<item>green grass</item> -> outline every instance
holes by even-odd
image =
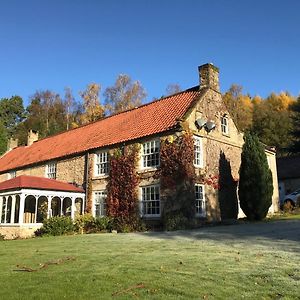
[[[295,209],[289,212],[281,212],[273,215],[269,220],[300,220],[300,208],[295,208]]]
[[[276,222],[211,227],[197,230],[167,233],[125,234],[99,234],[38,238],[26,240],[0,241],[0,299],[203,299],[300,299],[300,221],[283,221]],[[17,271],[17,264],[39,270],[31,272]],[[56,262],[60,259],[59,264],[54,264],[42,269],[38,269],[40,265],[50,261]],[[70,256],[72,260],[62,261]]]

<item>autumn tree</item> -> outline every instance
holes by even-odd
[[[300,95],[297,99],[297,101],[291,105],[292,116],[292,120],[293,128],[291,133],[292,135],[292,141],[289,150],[289,152],[296,153],[300,153]]]
[[[252,119],[253,105],[249,96],[242,93],[243,89],[241,85],[233,84],[228,91],[224,94],[223,99],[228,109],[230,114],[239,130],[244,131],[250,128],[252,124]]]
[[[255,135],[248,133],[246,133],[244,138],[245,142],[243,146],[241,158],[239,189],[239,195],[240,205],[243,211],[249,220],[262,220],[268,214],[268,210],[272,203],[273,185],[272,178],[272,174],[269,168],[266,155],[263,146]]]
[[[118,76],[118,77],[114,85],[115,86],[107,87],[104,93],[105,99],[105,105],[106,111],[110,114],[116,113],[142,105],[142,100],[146,97],[146,93],[144,89],[139,81],[135,81],[133,82],[129,75],[122,74]]]
[[[101,105],[100,100],[99,94],[101,89],[100,85],[95,83],[90,83],[87,87],[85,91],[79,93],[82,98],[83,102],[83,107],[84,111],[82,115],[81,116],[81,122],[82,124],[86,124],[95,121],[104,117],[104,107]]]
[[[253,122],[252,131],[257,134],[257,135],[262,142],[268,145],[275,146],[277,150],[278,155],[285,155],[291,143],[291,138],[292,124],[291,113],[289,108],[291,104],[295,102],[292,96],[287,93],[281,93],[278,95],[273,93],[265,99],[254,104],[253,118]]]
[[[27,134],[29,130],[33,130],[38,132],[41,139],[45,137],[66,130],[65,107],[63,102],[59,95],[49,90],[43,91],[38,91],[31,97],[31,101],[26,110],[26,117],[24,121],[19,124],[17,130],[16,135],[19,140],[20,144],[26,144],[27,140]]]

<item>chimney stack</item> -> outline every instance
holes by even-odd
[[[18,139],[10,138],[8,141],[7,147],[7,151],[9,151],[17,147],[18,147]]]
[[[27,146],[29,146],[33,144],[34,142],[38,140],[38,132],[33,130],[29,130],[27,140]]]
[[[215,67],[212,63],[208,63],[198,67],[199,72],[200,88],[200,89],[205,88],[209,88],[218,92],[220,92],[219,79],[219,68]]]

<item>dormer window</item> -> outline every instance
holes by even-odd
[[[50,162],[52,163],[48,163],[46,167],[46,177],[52,179],[56,179],[57,171],[57,166],[56,162]]]
[[[229,133],[229,124],[227,115],[225,115],[221,117],[221,130],[222,134],[228,135]]]

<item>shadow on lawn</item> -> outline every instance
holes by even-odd
[[[300,253],[300,220],[287,220],[283,221],[260,222],[248,223],[244,223],[233,225],[218,225],[191,230],[168,232],[149,232],[144,235],[152,238],[167,239],[177,239],[184,238],[200,240],[211,240],[227,244],[236,242],[237,243],[243,242],[247,243],[251,243],[259,245],[270,245],[275,248],[279,248],[286,251],[294,251]]]

